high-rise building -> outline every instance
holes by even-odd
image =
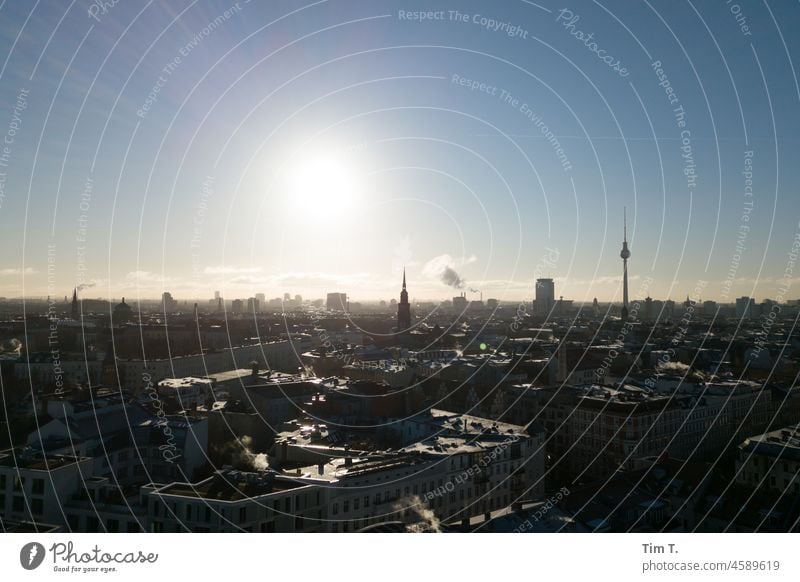
[[[739,318],[748,318],[752,317],[753,307],[753,299],[747,296],[743,296],[736,299],[736,316]]]
[[[260,306],[261,306],[265,305],[266,301],[265,294],[263,293],[255,293],[255,298],[258,302]]]
[[[627,239],[626,211],[624,208],[624,236],[620,256],[623,260],[623,304],[621,312],[622,321],[626,321],[628,317],[628,278],[627,261],[631,254],[628,248]]]
[[[347,293],[334,292],[336,293],[328,293],[326,301],[326,309],[333,311],[338,311],[347,312]]]
[[[535,299],[534,312],[538,315],[546,316],[550,314],[555,304],[555,295],[554,282],[552,278],[540,278],[536,280],[535,289]]]
[[[164,292],[162,295],[162,311],[165,313],[173,313],[178,310],[178,302],[172,296],[170,292]]]
[[[237,299],[232,301],[231,306],[231,310],[233,314],[238,314],[242,313],[244,305],[243,301],[239,299]]]
[[[220,298],[220,291],[214,291],[214,298],[215,300],[219,300]]]
[[[397,307],[397,327],[398,331],[403,331],[408,330],[411,326],[411,321],[410,306],[408,300],[408,293],[406,287],[406,279],[405,268],[403,274],[403,281],[400,296],[400,300]]]

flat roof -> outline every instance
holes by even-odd
[[[30,459],[22,455],[23,451],[19,449],[9,449],[4,451],[0,452],[0,466],[4,466],[30,470],[48,471],[74,464],[80,461],[88,460],[88,457],[80,457],[65,455],[53,455],[37,453],[32,453]]]
[[[265,474],[230,471],[225,473],[218,473],[201,482],[195,484],[187,483],[173,483],[157,490],[158,494],[201,498],[210,500],[235,501],[300,488],[308,485],[274,474],[269,478]]]

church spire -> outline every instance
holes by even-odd
[[[71,310],[71,314],[73,319],[78,319],[79,313],[78,301],[77,296],[77,290],[76,286],[73,291]]]
[[[405,267],[403,273],[403,280],[402,289],[400,295],[400,301],[397,306],[398,310],[397,315],[397,327],[399,332],[402,332],[410,328],[411,322],[410,305],[408,299],[408,292],[406,286],[406,278]]]

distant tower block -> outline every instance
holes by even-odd
[[[535,286],[535,295],[534,310],[537,315],[545,316],[549,315],[555,304],[554,282],[552,278],[537,278]]]
[[[626,215],[626,210],[624,207],[624,235],[621,253],[620,256],[623,260],[623,304],[621,312],[622,321],[625,322],[628,318],[628,276],[627,261],[631,254],[628,248],[627,238]]]

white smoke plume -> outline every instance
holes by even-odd
[[[424,503],[420,497],[415,495],[399,501],[393,505],[393,510],[399,513],[404,511],[406,516],[403,521],[408,525],[410,531],[417,533],[426,532],[430,532],[441,533],[440,521],[432,510],[426,507]]]
[[[477,260],[474,255],[468,258],[458,261],[448,254],[442,254],[428,261],[423,268],[423,274],[428,277],[437,279],[446,285],[455,289],[462,289],[466,287],[466,281],[456,270],[457,265],[463,265],[471,263]],[[478,292],[478,289],[468,288],[472,292]]]

